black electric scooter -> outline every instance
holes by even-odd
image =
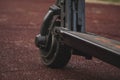
[[[87,59],[92,59],[92,55],[93,56],[104,61],[113,65],[119,68],[120,68],[120,42],[102,37],[97,35],[89,34],[85,31],[85,0],[57,0],[55,4],[50,7],[44,19],[43,23],[41,27],[40,34],[37,35],[35,39],[35,43],[36,45],[40,50],[41,56],[44,63],[46,65],[52,68],[61,68],[65,66],[68,62],[72,54],[83,56]]]

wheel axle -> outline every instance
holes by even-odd
[[[42,48],[44,44],[45,45],[46,40],[46,36],[41,36],[41,34],[37,34],[39,35],[36,35],[35,41],[35,45],[40,48],[41,46]]]

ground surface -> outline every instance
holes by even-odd
[[[120,80],[120,69],[117,68],[113,66],[103,62],[102,61],[95,58],[93,60],[89,61],[88,61],[81,57],[77,56],[72,56],[72,57],[68,65],[63,69],[52,69],[45,67],[42,63],[40,58],[39,51],[35,46],[34,43],[34,39],[35,35],[39,32],[41,22],[48,8],[51,4],[53,4],[54,0],[0,0],[0,80]],[[119,17],[120,11],[120,6],[105,5],[91,4],[86,4],[86,21],[87,31],[94,32],[101,35],[118,40],[120,40],[120,30],[119,32],[120,26],[120,15]]]
[[[120,1],[118,0],[84,0],[87,2],[91,3],[95,3],[106,4],[119,5],[120,5]]]

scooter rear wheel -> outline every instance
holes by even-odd
[[[46,41],[45,42],[44,47],[41,47],[40,50],[41,57],[43,61],[43,63],[49,67],[54,68],[61,68],[65,66],[66,66],[66,65],[71,57],[71,52],[69,48],[65,45],[60,42],[59,38],[56,37],[53,33],[53,31],[54,27],[59,26],[60,28],[60,21],[56,21],[56,18],[55,20],[54,19],[48,20],[46,24],[45,25],[44,23],[41,29],[41,36],[45,36],[46,37]],[[54,23],[51,23],[52,22]]]

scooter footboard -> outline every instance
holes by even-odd
[[[95,57],[100,59],[106,62],[116,66],[120,68],[120,61],[119,63],[120,59],[120,42],[113,40],[105,38],[100,36],[88,34],[75,32],[67,30],[63,28],[56,28],[55,31],[59,36],[60,34],[60,38],[62,38],[61,40],[63,41],[60,41],[74,49],[77,49],[79,51]]]

